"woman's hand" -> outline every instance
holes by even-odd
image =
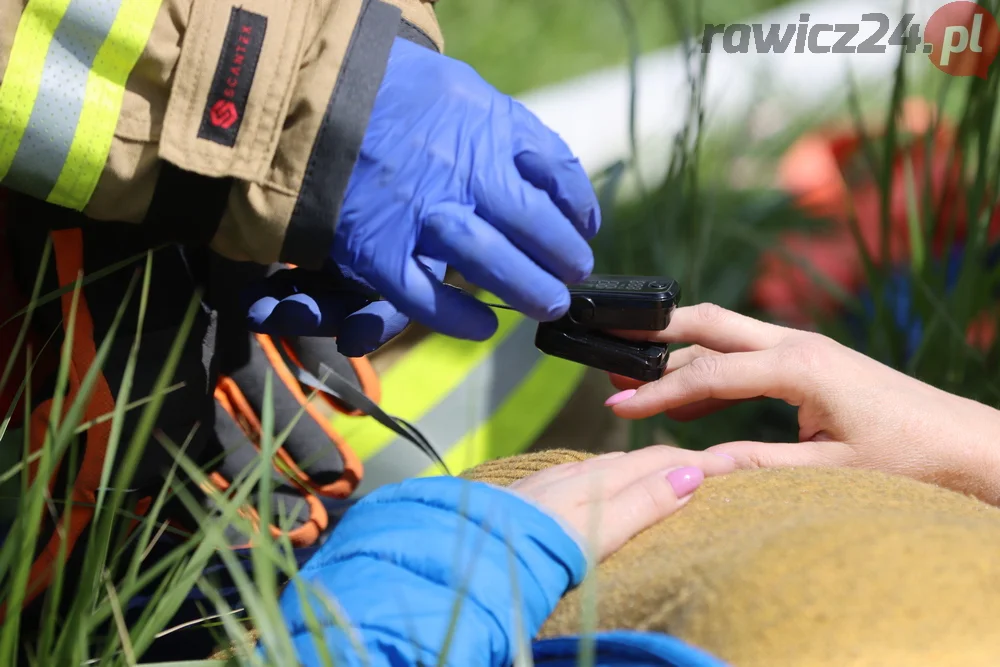
[[[592,547],[598,560],[602,560],[616,551],[635,535],[672,514],[685,504],[706,476],[720,475],[733,471],[737,465],[729,457],[662,446],[654,446],[628,453],[614,452],[583,461],[554,466],[517,481],[509,489],[555,515],[580,536],[596,540]]]
[[[742,468],[804,466],[864,467],[904,475],[973,495],[1000,506],[1000,412],[986,405],[941,391],[877,362],[822,335],[764,323],[707,303],[677,309],[667,330],[654,333],[624,332],[628,337],[694,345],[672,352],[665,377],[645,385],[615,376],[611,381],[623,391],[607,400],[618,416],[635,420],[663,412],[674,419],[687,420],[710,414],[734,402],[766,397],[779,399],[798,407],[799,444],[729,442],[708,450],[732,456]]]

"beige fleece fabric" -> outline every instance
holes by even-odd
[[[707,480],[683,510],[641,534],[597,568],[599,629],[647,629],[671,634],[738,666],[991,666],[1000,665],[1000,511],[977,500],[927,484],[870,471],[843,469],[782,469],[739,472]],[[491,462],[464,473],[464,477],[504,485],[551,465],[588,458],[588,454],[557,449]],[[580,631],[584,597],[582,587],[566,595],[540,633],[543,638]]]

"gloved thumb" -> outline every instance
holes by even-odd
[[[733,459],[740,469],[804,467],[843,467],[852,465],[855,454],[854,448],[842,442],[832,441],[825,441],[794,443],[771,443],[743,441],[725,443],[708,448],[706,451]]]

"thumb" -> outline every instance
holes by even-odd
[[[706,451],[731,457],[740,469],[804,467],[843,467],[851,465],[856,451],[846,443],[831,441],[794,443],[771,443],[743,441],[726,443],[710,447]]]

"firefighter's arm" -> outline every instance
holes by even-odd
[[[280,259],[313,267],[331,245],[339,206],[353,168],[393,40],[398,35],[439,51],[444,46],[430,0],[316,0],[282,3],[254,0],[0,0],[0,184],[95,219],[137,223],[168,241],[207,242],[227,257],[266,264]]]

